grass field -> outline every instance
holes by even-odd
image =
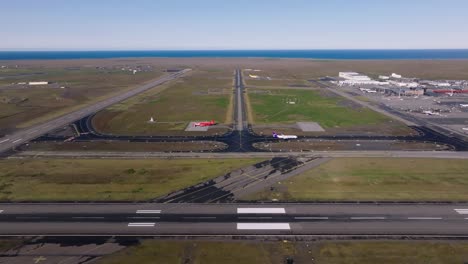
[[[341,98],[323,96],[317,91],[283,90],[268,90],[270,94],[264,94],[250,93],[248,94],[253,113],[254,123],[258,124],[279,123],[294,123],[298,121],[311,121],[318,122],[323,128],[336,127],[340,127],[358,125],[373,125],[388,121],[388,118],[369,109],[356,106],[354,107],[346,107],[339,103],[343,101]],[[288,104],[287,101],[292,101],[296,104]]]
[[[11,131],[18,127],[25,127],[65,113],[84,105],[101,100],[107,97],[158,77],[163,74],[161,70],[156,68],[151,71],[138,73],[134,75],[128,71],[112,68],[83,67],[70,69],[62,68],[40,68],[0,69],[0,133]],[[6,88],[1,86],[13,83],[35,81],[47,81],[55,83],[47,86],[10,86]]]
[[[228,172],[254,163],[261,160],[251,159],[219,159],[205,160],[177,159],[173,160],[155,159],[142,160],[72,159],[24,159],[18,160],[11,159],[7,160],[0,160],[0,201],[111,201],[115,200],[130,201],[146,200],[199,183],[224,174]]]
[[[226,144],[220,142],[208,141],[182,142],[150,142],[146,143],[140,142],[105,141],[104,141],[94,141],[90,142],[32,142],[23,150],[36,151],[121,151],[144,152],[159,152],[182,151],[205,151],[228,148]]]
[[[190,121],[203,120],[215,120],[219,123],[223,124],[232,122],[229,115],[231,106],[232,88],[232,71],[221,71],[195,70],[191,75],[183,78],[168,87],[162,92],[158,89],[154,89],[109,108],[97,114],[93,120],[93,124],[97,130],[104,133],[134,135],[185,135],[208,134],[205,132],[183,132]],[[227,128],[209,129],[210,134],[227,132]],[[151,124],[147,122],[153,116],[157,122]]]
[[[299,175],[290,178],[284,182],[273,185],[273,190],[267,189],[250,197],[244,199],[249,200],[266,200],[277,199],[283,201],[312,201],[316,200],[351,201],[363,201],[367,200],[374,201],[401,201],[405,200],[412,201],[468,201],[468,162],[464,160],[429,159],[379,158],[337,158]]]
[[[337,264],[373,264],[378,263],[421,264],[464,263],[468,262],[468,243],[463,241],[440,241],[436,242],[424,241],[362,241],[290,242],[235,241],[183,241],[145,240],[140,245],[128,248],[111,256],[105,257],[96,263],[101,264],[113,264],[134,263],[145,264],[153,263],[176,264],[182,263],[193,264],[242,264],[246,263],[269,264],[286,263],[286,259],[290,258],[296,263]]]

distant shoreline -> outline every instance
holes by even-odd
[[[459,60],[468,59],[468,49],[442,49],[398,50],[370,50],[365,50],[182,50],[126,51],[0,51],[0,60],[64,60],[87,59],[112,59],[135,58],[244,58],[267,59],[302,59],[325,60]]]

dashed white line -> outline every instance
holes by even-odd
[[[237,219],[272,219],[272,217],[240,217]]]
[[[440,220],[444,218],[441,217],[408,217],[409,220]]]
[[[3,143],[9,141],[11,139],[6,139],[2,141],[0,141],[0,143]]]
[[[137,210],[136,213],[139,214],[157,214],[161,213],[161,210]]]
[[[294,217],[295,219],[300,220],[327,220],[330,218],[328,217]]]
[[[22,138],[18,139],[12,142],[13,143],[14,143],[18,142],[22,140]]]
[[[237,211],[238,214],[284,214],[286,213],[284,208],[238,208]]]
[[[155,225],[155,223],[130,223],[129,222],[128,227],[154,227]]]
[[[130,219],[160,219],[160,217],[127,217]]]
[[[72,219],[103,219],[106,217],[72,217]]]
[[[237,230],[290,230],[290,224],[288,223],[237,223]]]
[[[387,218],[385,217],[352,217],[349,219],[356,220],[384,220]]]

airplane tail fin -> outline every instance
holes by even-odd
[[[211,124],[215,124],[215,121],[213,120],[211,120]]]
[[[277,138],[278,136],[276,132],[272,132],[274,133],[272,134],[274,138]]]

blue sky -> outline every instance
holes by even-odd
[[[0,15],[2,22],[0,29],[0,50],[86,50],[131,49],[312,49],[367,49],[468,48],[468,1],[464,0],[195,0],[191,1],[187,0],[82,0],[78,1],[56,0],[0,0]]]

